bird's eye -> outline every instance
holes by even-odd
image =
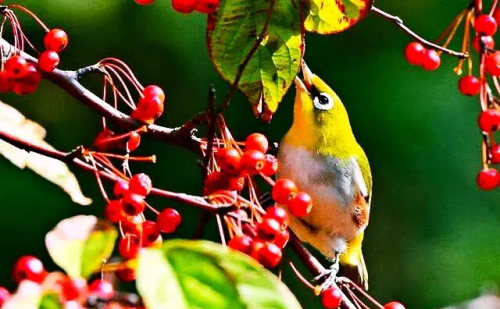
[[[316,109],[323,110],[329,110],[333,108],[334,104],[334,102],[331,96],[327,93],[323,92],[316,95],[313,102]]]

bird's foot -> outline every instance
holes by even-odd
[[[331,267],[321,274],[315,277],[314,280],[316,282],[321,282],[321,284],[316,288],[320,291],[319,292],[323,291],[331,286],[335,283],[339,269],[339,263],[338,259],[335,259],[335,260]]]

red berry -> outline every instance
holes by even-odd
[[[3,305],[11,296],[10,292],[5,288],[4,287],[0,287],[0,307],[4,306]]]
[[[265,164],[266,159],[265,155],[261,152],[256,150],[248,150],[243,154],[241,162],[242,166],[242,170],[246,172],[251,175],[255,175],[259,173],[263,168]]]
[[[134,235],[138,237],[142,234],[142,217],[138,215],[136,216],[130,216],[126,217],[122,222],[121,220],[121,227],[125,235],[126,234],[130,234]]]
[[[474,76],[465,76],[460,79],[459,84],[459,88],[460,92],[464,95],[470,96],[474,96],[478,94],[480,92],[481,84],[480,80]]]
[[[247,137],[245,144],[245,149],[246,151],[251,150],[256,150],[261,152],[265,154],[267,152],[268,148],[268,141],[266,137],[262,134],[258,133],[253,133]]]
[[[412,65],[422,65],[424,61],[426,50],[426,48],[421,44],[417,42],[413,42],[409,44],[408,44],[405,50],[405,56],[408,63]]]
[[[141,174],[137,174],[132,177],[129,183],[130,192],[140,195],[145,196],[147,196],[150,192],[152,188],[152,182],[149,176],[143,173],[139,173]]]
[[[132,132],[128,138],[127,147],[130,152],[134,151],[139,147],[141,140],[141,136],[136,132]]]
[[[474,24],[474,28],[477,33],[487,36],[491,36],[495,34],[497,30],[497,24],[495,20],[492,16],[484,14],[477,17]]]
[[[288,203],[288,207],[290,211],[294,216],[299,217],[303,217],[307,216],[310,212],[313,206],[312,201],[312,199],[309,194],[308,194],[304,192],[300,192]]]
[[[245,182],[245,178],[243,177],[228,177],[227,180],[227,190],[234,191],[240,191],[244,188]]]
[[[23,280],[29,280],[37,283],[41,283],[44,281],[47,274],[41,261],[35,257],[31,256],[22,256],[16,263],[14,267],[14,280],[17,284]]]
[[[47,50],[56,51],[54,52],[59,52],[63,50],[67,47],[68,43],[68,37],[65,31],[64,31],[60,29],[52,29],[45,35],[44,40],[44,45]]]
[[[177,228],[177,227],[181,222],[181,217],[179,213],[174,209],[170,208],[167,208],[163,210],[158,214],[157,221],[157,225],[161,232],[168,233],[173,233]]]
[[[172,0],[171,3],[174,10],[180,13],[186,13],[184,14],[191,13],[195,8],[197,0]]]
[[[24,95],[31,94],[35,92],[42,78],[41,74],[38,70],[36,65],[33,63],[28,63],[27,66],[26,72],[23,77],[18,79],[14,80],[14,85],[13,92],[19,95]]]
[[[137,4],[142,5],[148,5],[154,3],[155,0],[134,0]]]
[[[264,266],[268,268],[273,268],[277,266],[281,260],[282,256],[282,250],[277,245],[273,243],[265,242],[262,246],[258,246],[258,248],[251,255]]]
[[[136,257],[138,255],[140,248],[140,241],[138,237],[134,235],[129,234],[124,238],[120,238],[119,242],[118,243],[118,251],[121,256],[126,260],[132,259]]]
[[[105,299],[109,299],[113,297],[114,293],[114,288],[111,282],[110,282],[106,280],[97,279],[92,282],[89,287],[89,292],[90,290],[91,295],[99,296],[101,298]]]
[[[145,97],[140,99],[138,103],[135,115],[141,120],[147,122],[151,122],[151,121],[160,117],[164,110],[164,104],[159,96],[153,97]]]
[[[121,268],[117,269],[115,273],[118,279],[123,282],[130,282],[135,280],[136,278],[136,273],[134,269],[127,267],[119,267]]]
[[[158,227],[157,223],[154,222],[149,220],[147,220],[142,223],[142,242],[144,246],[148,246],[152,244],[157,240],[160,235],[160,231]]]
[[[203,192],[204,195],[208,195],[218,190],[224,189],[226,182],[226,176],[225,176],[220,172],[215,172],[208,175],[207,176],[204,181],[204,185]]]
[[[490,150],[491,158],[491,162],[494,164],[500,164],[500,145],[496,144],[497,145],[493,145]]]
[[[339,307],[342,301],[342,293],[340,289],[336,287],[330,287],[322,292],[321,295],[321,299],[323,307],[327,309],[334,309]]]
[[[494,39],[490,36],[476,36],[474,40],[474,47],[477,52],[481,51],[480,50],[480,39],[485,45],[486,49],[490,49],[490,50],[494,49],[495,45],[495,43]]]
[[[150,99],[156,97],[158,97],[163,104],[165,100],[165,94],[163,90],[158,86],[154,85],[150,85],[146,87],[145,87],[143,91],[142,92],[144,99]]]
[[[28,66],[28,62],[22,57],[17,55],[9,58],[5,63],[5,72],[8,74],[6,75],[12,79],[15,79],[23,77],[27,72]]]
[[[233,249],[239,251],[248,255],[250,255],[252,250],[252,243],[253,241],[251,237],[243,234],[243,235],[236,236],[231,239],[228,243],[228,246]]]
[[[429,49],[431,50],[426,50],[425,55],[423,59],[422,66],[423,66],[425,70],[431,71],[435,70],[440,66],[441,60],[439,54],[434,50]]]
[[[55,51],[47,50],[46,50],[39,55],[38,60],[38,65],[39,69],[43,72],[52,72],[59,64],[60,60],[59,56]]]
[[[117,223],[125,219],[126,215],[122,207],[122,203],[118,200],[111,200],[106,206],[104,212],[106,219],[113,223]]]
[[[279,204],[286,204],[292,199],[293,199],[298,192],[298,189],[294,182],[288,179],[284,178],[277,180],[272,190],[271,194],[274,201]]]
[[[485,65],[486,69],[490,75],[495,76],[500,76],[500,52],[496,51],[497,52],[489,53],[487,54],[485,60]]]
[[[265,213],[264,218],[270,218],[274,219],[278,221],[282,229],[286,228],[288,224],[288,216],[284,208],[277,206],[272,206],[266,210],[266,215]]]
[[[64,300],[69,301],[75,300],[79,298],[87,292],[87,283],[85,279],[81,278],[70,278],[68,277],[63,279],[61,283],[62,293]]]
[[[237,149],[231,148],[223,148],[218,151],[217,156],[217,162],[220,166],[223,173],[226,173],[231,175],[235,175],[239,174],[241,165],[241,157]]]
[[[405,308],[401,303],[397,302],[391,302],[389,303],[384,305],[383,309],[405,309]]]
[[[261,172],[263,174],[267,176],[271,176],[275,174],[277,172],[279,165],[277,158],[275,156],[268,154],[266,156],[266,160],[263,168]]]
[[[492,168],[486,168],[479,172],[476,179],[478,187],[484,190],[492,190],[499,186],[500,184],[500,174],[496,169]]]
[[[265,218],[264,220],[257,225],[257,232],[259,237],[264,240],[272,241],[281,230],[281,225],[276,219],[270,218]]]
[[[495,109],[489,109],[482,112],[479,117],[478,122],[480,129],[484,132],[490,133],[496,131],[500,128],[500,111],[499,111]]]
[[[276,234],[274,241],[273,241],[278,247],[283,248],[285,247],[289,240],[290,235],[287,229],[285,229]]]
[[[0,71],[0,92],[9,92],[13,90],[14,85],[13,80],[9,77],[8,73],[4,70],[2,71]]]
[[[34,84],[30,83],[27,82],[22,79],[14,81],[14,85],[13,92],[18,95],[28,95],[33,93],[37,90],[38,84]]]
[[[129,189],[129,183],[126,181],[122,179],[120,179],[115,183],[113,191],[116,198],[123,198],[128,191]]]
[[[139,214],[144,211],[146,204],[145,206],[144,196],[138,194],[128,193],[123,197],[122,201],[122,208],[125,213],[129,215],[134,216]]]
[[[219,5],[220,1],[221,0],[198,0],[195,7],[196,10],[202,13],[210,14],[216,11]]]

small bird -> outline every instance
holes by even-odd
[[[368,289],[368,274],[361,248],[364,233],[369,221],[372,186],[372,176],[368,160],[363,150],[354,137],[345,107],[335,92],[322,80],[311,72],[304,61],[301,66],[303,79],[295,78],[296,91],[293,125],[281,141],[278,154],[280,165],[277,178],[288,178],[295,182],[299,189],[305,191],[313,198],[313,209],[304,219],[289,215],[291,228],[301,241],[308,243],[318,250],[328,259],[334,262],[329,275],[329,279],[334,279],[339,268],[338,263],[344,266],[344,274]]]

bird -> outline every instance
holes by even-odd
[[[330,280],[334,280],[339,269],[339,263],[343,266],[344,274],[368,290],[368,274],[362,251],[362,243],[369,220],[372,195],[372,178],[370,166],[366,155],[354,136],[346,109],[338,95],[320,78],[312,72],[303,61],[301,65],[302,79],[297,76],[294,81],[296,92],[292,125],[279,144],[278,157],[280,164],[277,174],[278,178],[287,178],[295,182],[299,189],[306,192],[312,197],[313,205],[311,212],[303,218],[295,217],[284,207],[289,213],[289,226],[302,242],[308,243],[322,253],[333,264],[328,273]]]

